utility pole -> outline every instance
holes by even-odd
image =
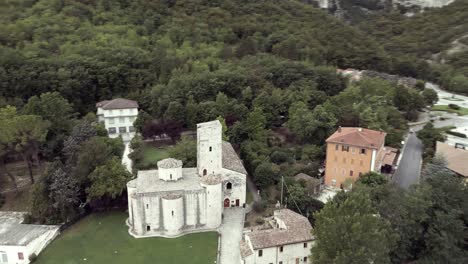
[[[283,201],[283,192],[284,178],[285,177],[281,176],[281,199],[280,206],[282,209]]]

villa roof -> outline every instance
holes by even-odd
[[[101,108],[105,110],[116,109],[138,108],[138,103],[135,101],[127,99],[121,98],[116,98],[118,99],[109,100],[105,100],[97,103],[96,106],[97,108]]]
[[[326,141],[328,143],[334,143],[350,145],[361,147],[365,148],[378,149],[384,144],[385,140],[386,133],[382,131],[378,131],[364,128],[356,127],[340,127],[337,131],[330,136]]]
[[[446,158],[447,162],[447,168],[465,177],[468,177],[468,166],[466,165],[468,161],[468,150],[460,149],[442,142],[437,142],[436,149],[436,154],[442,154]]]
[[[235,151],[231,144],[229,142],[223,141],[222,146],[222,166],[223,168],[247,175],[247,173],[244,167],[242,162]]]
[[[159,168],[167,169],[174,168],[178,168],[182,167],[183,164],[181,160],[179,160],[172,158],[167,158],[162,160],[161,160],[157,162],[158,169]]]
[[[280,220],[282,220],[286,226],[286,229],[282,229],[276,228],[264,230],[254,231],[247,235],[254,249],[260,249],[278,246],[282,245],[298,243],[311,241],[315,239],[311,232],[313,228],[307,218],[288,209],[283,209],[275,211],[274,216]]]
[[[5,211],[0,213],[0,245],[17,246],[26,246],[33,241],[39,237],[49,232],[55,232],[59,230],[59,225],[41,225],[25,224],[21,224],[24,218],[25,213],[21,212],[11,212]]]
[[[320,184],[320,179],[315,178],[310,176],[310,175],[304,173],[300,173],[292,177],[296,180],[303,180],[307,182],[308,183],[313,184],[315,185]]]

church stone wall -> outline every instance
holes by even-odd
[[[216,174],[221,170],[222,166],[222,126],[219,121],[215,121],[198,124],[197,129],[197,166],[199,175],[210,174]]]
[[[221,182],[216,184],[210,185],[206,185],[202,184],[206,189],[206,226],[209,228],[216,228],[220,226],[222,221],[223,204],[222,203],[222,189]]]
[[[158,173],[159,179],[166,181],[175,181],[181,178],[182,178],[182,167],[179,167],[175,168],[160,168],[158,169]]]
[[[223,169],[224,173],[229,173],[229,177],[225,177],[223,180],[223,202],[227,197],[230,201],[230,206],[236,206],[236,200],[239,200],[239,207],[242,207],[246,201],[246,180],[245,175],[239,173],[235,173],[227,169]],[[229,189],[229,183],[231,183],[231,189]]]
[[[167,232],[167,234],[172,235],[176,235],[180,233],[180,229],[184,226],[184,210],[183,199],[181,195],[176,198],[170,197],[171,198],[162,197],[163,214],[163,218],[164,228]]]
[[[190,193],[185,195],[185,224],[188,226],[193,226],[197,225],[198,221],[198,198],[199,194],[195,193]]]
[[[160,200],[158,196],[142,196],[141,200],[143,204],[145,220],[145,225],[150,227],[151,230],[156,230],[160,228]]]

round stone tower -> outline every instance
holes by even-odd
[[[206,226],[209,228],[216,228],[220,226],[222,221],[222,214],[223,210],[222,201],[222,181],[220,176],[211,174],[212,175],[206,175],[200,178],[200,185],[206,189]]]
[[[181,195],[173,194],[169,194],[162,197],[163,213],[163,218],[164,228],[168,235],[176,235],[181,233],[181,230],[184,224],[184,217],[183,198]]]
[[[167,158],[167,159],[160,160],[157,164],[158,168],[159,179],[166,181],[176,181],[181,178],[182,178],[182,161],[175,159],[171,158]]]

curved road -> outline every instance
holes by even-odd
[[[423,146],[422,142],[418,139],[416,133],[410,133],[407,139],[402,153],[402,157],[397,169],[393,177],[394,182],[399,186],[406,189],[411,185],[419,183],[419,179],[420,175],[422,162]]]

